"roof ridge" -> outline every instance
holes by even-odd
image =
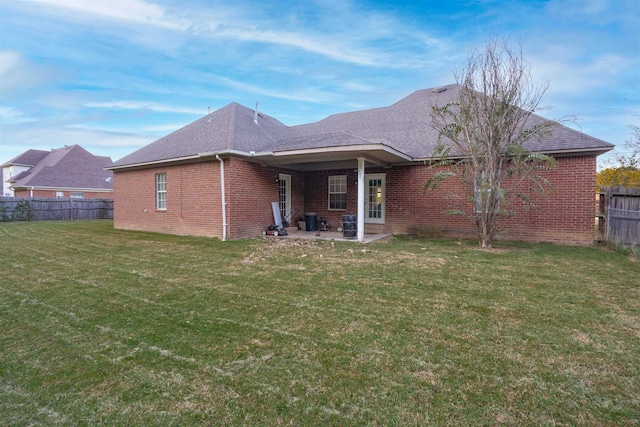
[[[229,122],[229,132],[227,136],[227,149],[233,149],[235,142],[236,136],[237,120],[238,106],[241,105],[236,102],[232,102],[229,106],[231,107]]]

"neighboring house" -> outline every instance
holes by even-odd
[[[3,172],[3,194],[11,197],[76,198],[113,198],[113,172],[104,168],[111,164],[112,160],[108,157],[94,155],[78,145],[73,145],[49,151],[30,150],[1,165]]]
[[[31,149],[14,158],[8,162],[1,165],[2,169],[2,195],[8,197],[14,197],[14,192],[11,187],[10,179],[30,169],[44,158],[49,153],[48,151]]]
[[[474,209],[467,195],[473,192],[455,180],[445,181],[435,190],[423,192],[424,185],[434,171],[428,167],[438,136],[429,124],[430,106],[451,102],[456,94],[457,85],[417,91],[389,107],[332,115],[319,122],[289,127],[273,118],[233,102],[117,161],[108,168],[114,171],[115,228],[234,239],[258,236],[273,220],[271,201],[279,201],[283,216],[295,225],[297,217],[312,212],[335,228],[341,225],[344,214],[356,214],[359,240],[367,233],[405,233],[415,230],[424,230],[441,235],[473,236],[476,228],[467,217],[445,214],[446,209]],[[596,156],[612,149],[613,145],[560,125],[546,141],[530,141],[528,149],[550,154],[557,159],[558,168],[543,172],[554,188],[548,195],[531,194],[534,207],[523,215],[506,221],[500,238],[590,245],[594,239],[594,196],[596,169]],[[544,119],[534,115],[533,121]]]

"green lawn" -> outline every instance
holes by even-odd
[[[505,243],[492,251],[479,251],[474,242],[400,238],[364,245],[351,242],[301,241],[276,238],[223,242],[217,240],[114,230],[112,221],[0,223],[0,413],[3,425],[236,425],[259,426],[296,425],[640,425],[640,264],[637,259],[602,249]]]

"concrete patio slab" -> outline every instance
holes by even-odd
[[[344,237],[342,232],[332,231],[320,231],[318,236],[315,231],[306,231],[291,227],[286,229],[288,236],[279,236],[282,238],[309,239],[323,240],[346,241],[358,243],[367,243],[386,238],[391,237],[392,234],[381,233],[377,234],[364,234],[364,242],[358,242],[357,239],[348,239]]]

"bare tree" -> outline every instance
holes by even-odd
[[[544,191],[548,186],[548,181],[538,173],[542,164],[548,166],[554,163],[552,157],[526,149],[524,144],[533,139],[540,139],[548,135],[557,122],[545,120],[532,114],[539,109],[540,103],[548,88],[548,82],[537,84],[532,81],[529,64],[524,60],[521,49],[513,50],[505,39],[494,36],[485,45],[482,50],[472,52],[469,56],[466,65],[461,71],[454,73],[459,88],[454,102],[441,106],[433,106],[431,110],[432,125],[439,133],[439,141],[435,154],[439,159],[433,166],[447,165],[448,169],[437,171],[426,184],[425,189],[434,187],[446,177],[457,176],[471,189],[472,212],[457,212],[467,214],[477,225],[479,243],[482,248],[491,248],[493,240],[499,229],[501,219],[512,214],[508,209],[509,199],[517,194],[526,199],[531,190]]]
[[[602,163],[605,167],[597,173],[596,178],[597,188],[619,186],[633,188],[640,188],[640,126],[629,125],[632,131],[632,139],[627,140],[622,148],[623,152],[613,153],[613,160],[609,159],[603,161]]]
[[[627,140],[624,145],[624,150],[628,153],[617,153],[614,158],[617,163],[622,167],[638,170],[640,169],[640,126],[629,125],[633,133],[632,139]]]

